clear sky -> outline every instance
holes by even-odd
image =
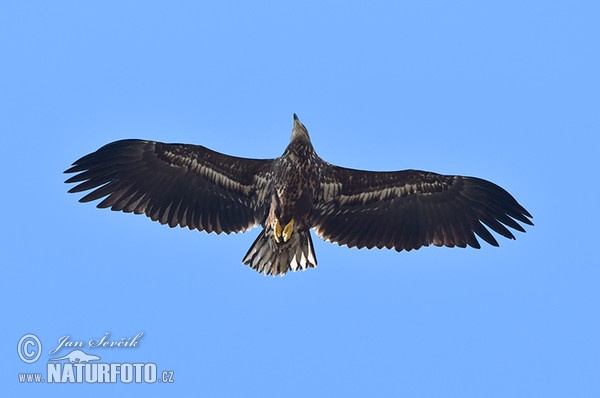
[[[598,224],[598,134],[600,130],[599,5],[593,1],[330,1],[280,2],[110,1],[5,1],[0,8],[0,113],[3,223],[0,249],[0,386],[10,396],[251,396],[588,397],[600,397],[600,265],[595,245]],[[240,263],[259,231],[219,236],[158,225],[145,217],[102,210],[76,202],[82,195],[67,194],[62,172],[76,159],[115,139],[140,138],[200,144],[232,155],[262,158],[278,157],[288,143],[295,111],[308,128],[319,156],[334,164],[372,170],[418,169],[482,177],[505,187],[533,214],[536,225],[513,241],[499,237],[500,248],[464,249],[428,248],[410,252],[347,249],[314,238],[318,268],[277,278],[262,276]],[[172,370],[174,383],[19,383],[18,373],[46,373],[49,360],[72,351],[66,347],[51,355],[62,337],[86,343],[82,350],[106,363],[154,363],[159,377]],[[89,340],[131,338],[142,332],[136,347],[89,347]],[[38,346],[17,344],[26,334],[34,334],[42,344],[39,361],[27,365],[17,352],[33,353]]]

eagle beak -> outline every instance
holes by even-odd
[[[297,115],[297,114],[294,113],[293,116],[293,129],[295,129],[299,128],[304,127],[302,123],[300,121]]]

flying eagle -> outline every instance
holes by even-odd
[[[389,172],[363,171],[340,167],[325,162],[317,155],[311,143],[307,130],[295,114],[290,142],[282,156],[274,159],[250,159],[231,156],[216,152],[202,146],[130,139],[110,143],[76,161],[65,173],[78,173],[65,182],[79,184],[67,191],[71,193],[93,190],[79,200],[84,203],[104,198],[96,207],[145,215],[159,223],[218,233],[243,232],[259,224],[264,227],[243,259],[243,263],[266,275],[283,275],[288,271],[304,270],[317,264],[310,232],[313,227],[319,237],[348,247],[411,250],[432,244],[436,246],[481,248],[476,235],[495,247],[499,244],[487,228],[507,238],[515,238],[507,226],[517,231],[526,232],[518,222],[530,225],[532,216],[506,190],[491,182],[479,178],[445,175],[416,170]]]

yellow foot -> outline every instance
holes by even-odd
[[[294,221],[292,218],[289,223],[284,227],[283,232],[283,238],[284,242],[287,242],[290,238],[292,234],[294,225]]]
[[[282,234],[282,227],[280,222],[279,219],[275,218],[272,222],[271,228],[272,226],[272,228],[275,241],[278,243],[280,242],[280,237]]]

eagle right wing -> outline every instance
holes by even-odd
[[[326,164],[321,180],[322,197],[313,217],[313,224],[318,235],[327,240],[351,247],[385,248],[408,251],[432,244],[438,246],[480,247],[476,234],[491,245],[498,246],[497,241],[486,227],[510,239],[515,239],[513,234],[505,226],[524,232],[522,226],[516,220],[532,226],[531,216],[507,191],[495,184],[480,178],[444,175],[416,170],[408,170],[393,172],[375,172],[349,169]]]
[[[201,146],[182,144],[168,144],[152,141],[130,139],[113,142],[78,160],[64,173],[77,173],[65,183],[80,183],[68,191],[71,193],[92,190],[79,201],[88,202],[105,197],[96,207],[138,214],[145,214],[153,220],[173,227],[178,226],[218,233],[240,232],[262,222],[265,218],[272,160],[247,159],[224,155]]]

